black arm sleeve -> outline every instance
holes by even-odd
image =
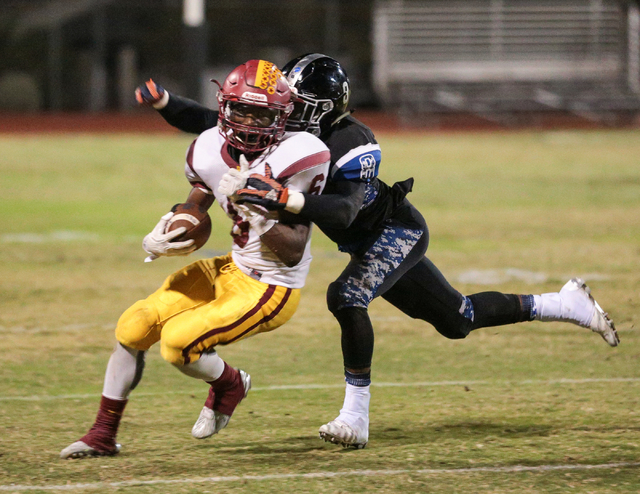
[[[345,229],[350,226],[360,210],[363,203],[365,191],[366,183],[362,182],[344,181],[338,181],[336,182],[330,182],[322,195],[314,195],[304,194],[305,198],[305,203],[299,215],[303,218],[326,227],[338,229]]]
[[[218,117],[218,112],[207,108],[192,100],[170,93],[168,104],[164,108],[159,110],[160,115],[171,125],[182,131],[190,133],[199,134],[217,125]]]

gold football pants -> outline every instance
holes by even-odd
[[[164,359],[175,365],[184,365],[199,359],[201,353],[218,345],[225,345],[256,334],[273,330],[282,325],[292,317],[299,303],[300,290],[262,283],[242,273],[229,255],[197,261],[169,276],[158,290],[145,299],[137,302],[124,312],[120,318],[116,330],[116,338],[122,344],[138,350],[147,350],[156,342],[161,341],[161,353]]]

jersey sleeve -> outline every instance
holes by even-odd
[[[184,132],[199,134],[208,129],[217,126],[218,112],[207,108],[190,99],[169,93],[169,100],[167,104],[163,109],[159,110],[160,115],[171,125]]]
[[[328,177],[329,165],[330,161],[327,153],[326,160],[312,167],[307,168],[288,177],[285,182],[285,185],[292,191],[300,192],[313,195],[317,195],[321,194],[325,186]]]
[[[324,140],[331,152],[332,164],[330,174],[331,181],[352,181],[368,183],[377,177],[381,160],[381,151],[373,132],[363,124],[351,117],[347,117],[340,123],[336,127]]]
[[[345,180],[368,182],[377,177],[381,160],[381,151],[380,146],[376,143],[369,143],[355,147],[338,159],[332,169],[332,174],[331,178],[336,181]]]
[[[274,158],[277,164],[275,168],[281,170],[276,175],[276,179],[292,191],[310,194],[320,194],[323,189],[328,178],[331,159],[331,153],[325,144],[318,138],[308,133],[300,132],[296,133],[289,133],[278,147],[278,157]]]
[[[200,189],[204,192],[208,194],[213,194],[213,192],[200,177],[195,170],[193,163],[194,149],[197,143],[197,139],[192,142],[187,151],[186,156],[185,171],[185,175],[192,187],[196,187]]]

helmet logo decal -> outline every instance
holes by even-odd
[[[280,77],[284,77],[279,69],[272,63],[264,60],[260,60],[258,65],[255,84],[260,88],[267,91],[268,94],[274,94],[276,91],[277,83]]]
[[[268,99],[266,95],[247,91],[242,94],[242,98],[254,101],[263,102],[268,102]]]
[[[327,58],[325,54],[314,53],[302,57],[290,71],[288,74],[288,80],[290,85],[293,86],[298,83],[304,69],[313,62],[321,58]]]

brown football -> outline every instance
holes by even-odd
[[[172,231],[180,227],[184,227],[188,230],[171,241],[183,241],[191,239],[195,240],[196,249],[200,248],[206,243],[210,236],[211,232],[211,220],[207,211],[201,207],[191,203],[184,203],[180,204],[176,204],[171,210],[174,214],[167,224],[165,231],[167,232]]]

